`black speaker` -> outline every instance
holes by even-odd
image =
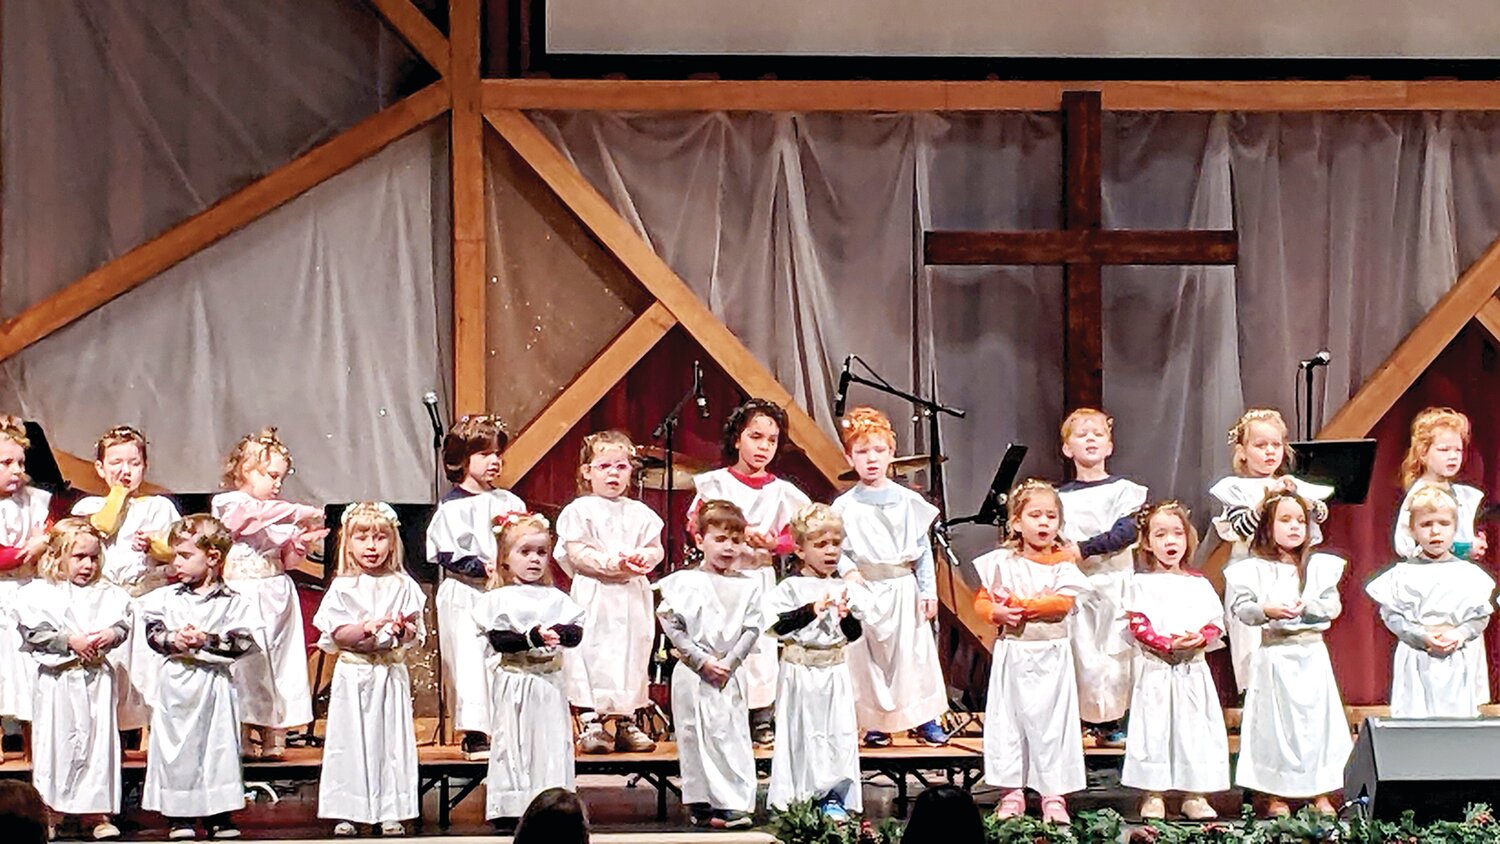
[[[1444,719],[1410,720],[1368,717],[1363,723],[1345,771],[1345,800],[1365,802],[1367,813],[1380,820],[1397,820],[1405,810],[1412,810],[1420,822],[1461,819],[1466,806],[1473,803],[1493,803],[1500,788],[1500,720],[1476,719]]]

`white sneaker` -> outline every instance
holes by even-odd
[[[346,821],[341,821],[334,826],[333,835],[336,837],[355,837],[359,832],[353,823]]]
[[[407,833],[404,825],[398,821],[387,821],[382,823],[380,828],[383,836],[403,836]]]
[[[175,826],[169,832],[167,837],[171,840],[184,840],[195,839],[197,836],[197,829],[193,826]]]
[[[1181,810],[1183,815],[1190,820],[1210,820],[1218,817],[1216,812],[1203,795],[1190,795],[1183,800]]]
[[[95,840],[110,840],[119,838],[121,834],[119,828],[109,821],[105,819],[93,827],[92,836]]]
[[[1153,793],[1148,795],[1144,798],[1139,811],[1140,817],[1144,820],[1156,819],[1160,820],[1165,818],[1166,811],[1164,799],[1161,794]]]

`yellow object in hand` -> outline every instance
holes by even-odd
[[[174,552],[171,546],[167,541],[167,536],[165,532],[154,532],[149,534],[149,547],[147,551],[148,556],[161,563],[170,563],[174,557]]]
[[[125,486],[113,485],[110,490],[101,509],[90,517],[90,524],[107,537],[113,537],[121,525],[128,495],[128,490]]]

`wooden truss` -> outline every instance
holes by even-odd
[[[526,109],[830,111],[1058,111],[1064,90],[1098,91],[1106,111],[1500,110],[1500,82],[1398,81],[1298,82],[1079,82],[679,81],[480,79],[481,0],[449,0],[450,33],[445,37],[410,0],[366,0],[438,75],[440,80],[395,103],[149,241],[90,272],[0,325],[1,362],[446,113],[451,125],[455,413],[486,408],[486,275],[483,141],[486,122],[653,299],[516,438],[507,454],[506,481],[512,483],[532,468],[673,326],[681,325],[745,391],[788,406],[790,437],[832,481],[846,465],[830,431],[818,427],[768,371],[524,115]],[[1356,436],[1367,432],[1466,323],[1474,319],[1500,339],[1500,247],[1497,240],[1326,426],[1323,437]],[[994,630],[971,610],[972,593],[948,566],[939,566],[943,602],[951,615],[986,643]]]

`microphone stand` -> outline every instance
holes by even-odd
[[[674,552],[676,537],[673,528],[674,515],[673,510],[674,462],[675,449],[674,444],[675,435],[683,409],[695,399],[698,391],[695,386],[689,389],[654,430],[652,434],[653,439],[662,441],[664,457],[664,527],[666,539],[664,574],[673,572],[676,559]]]
[[[1303,441],[1311,441],[1314,437],[1313,407],[1314,387],[1314,370],[1318,367],[1310,362],[1301,366],[1304,384],[1305,408],[1305,417],[1303,421],[1304,434]]]

